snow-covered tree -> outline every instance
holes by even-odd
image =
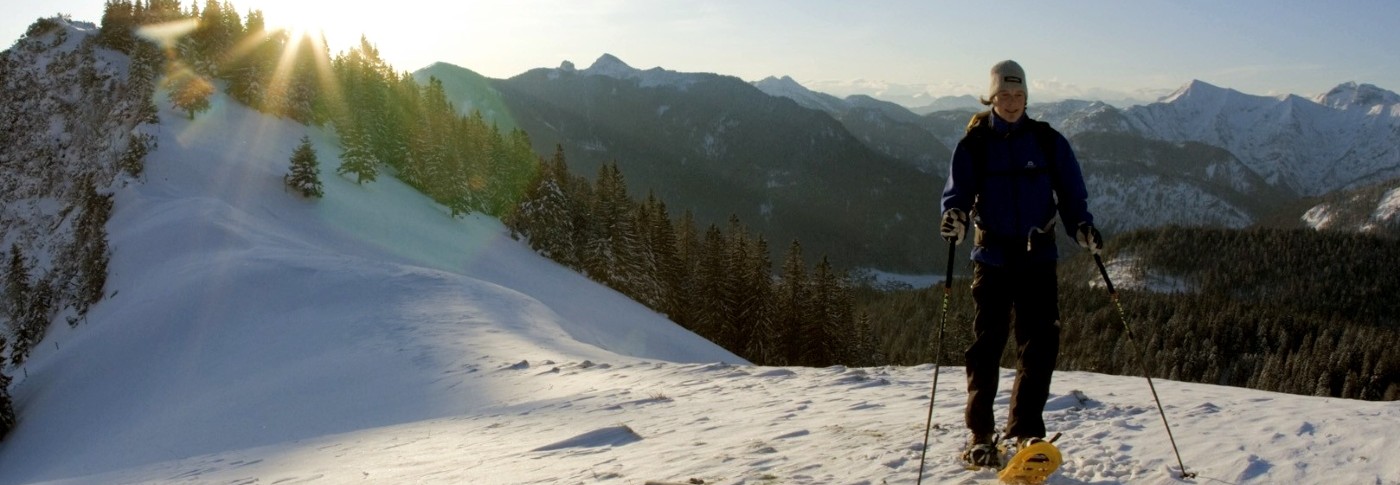
[[[305,197],[320,198],[323,194],[322,184],[319,178],[319,166],[316,154],[308,136],[303,136],[299,144],[294,150],[290,160],[290,172],[284,176],[284,180],[287,185],[298,191]]]
[[[79,314],[85,314],[89,306],[101,300],[104,294],[110,252],[105,225],[109,218],[113,204],[112,195],[98,193],[91,176],[83,177],[74,205],[81,208],[75,227],[74,239],[68,252],[69,264],[75,266],[76,272],[74,301]]]
[[[29,304],[31,289],[29,268],[22,250],[16,243],[11,245],[9,262],[5,276],[5,300],[7,311],[7,316],[13,331],[15,326],[19,325],[23,320]]]
[[[574,209],[568,191],[570,173],[568,173],[562,147],[556,147],[556,152],[551,161],[544,163],[535,180],[527,189],[525,197],[505,219],[513,232],[524,236],[535,251],[571,268],[577,265],[576,254],[573,242],[573,219],[571,213]]]
[[[377,163],[369,147],[367,135],[352,122],[343,127],[337,127],[341,133],[342,153],[341,157],[342,163],[337,169],[337,175],[354,174],[358,184],[375,181],[378,173]]]
[[[13,407],[11,398],[8,392],[8,386],[11,382],[11,378],[0,371],[0,441],[3,441],[9,430],[13,429],[16,423],[16,416]],[[0,354],[3,354],[5,346],[3,337],[0,337]]]
[[[30,284],[30,268],[22,251],[18,245],[12,245],[10,258],[5,280],[5,296],[8,307],[9,329],[15,339],[9,356],[12,363],[19,363],[24,361],[41,336],[54,298],[52,286],[46,282]]]

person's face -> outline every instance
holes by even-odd
[[[992,99],[994,108],[999,116],[1008,121],[1013,122],[1017,121],[1024,113],[1027,101],[1026,92],[1024,89],[1016,88],[999,90]]]

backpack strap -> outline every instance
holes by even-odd
[[[1032,119],[1030,127],[1043,154],[1052,172],[1056,169],[1057,161],[1057,139],[1058,132],[1046,122]]]
[[[978,184],[987,178],[987,161],[989,145],[996,135],[991,127],[991,111],[987,110],[973,115],[965,129],[964,141],[971,153],[973,170]],[[1049,170],[1052,189],[1058,192],[1059,188],[1056,174],[1058,157],[1057,139],[1060,135],[1049,123],[1027,118],[1027,124],[1023,129],[1030,130],[1046,161],[1046,166],[1039,170]],[[1038,244],[1053,244],[1054,240],[1053,232],[1054,218],[1044,229],[1025,236],[1027,252]],[[977,245],[982,246],[990,244],[1009,244],[1018,243],[1023,239],[1018,235],[998,243],[986,239],[990,236],[977,227],[975,231]]]
[[[990,119],[992,111],[988,110],[974,114],[969,121],[965,129],[965,138],[970,141],[968,148],[972,150],[974,170],[980,180],[984,174],[984,165],[987,154],[987,145],[993,136]],[[1057,164],[1057,139],[1058,132],[1046,122],[1027,118],[1028,125],[1025,129],[1030,129],[1048,164],[1049,170],[1054,171]]]
[[[988,145],[993,135],[990,125],[991,110],[976,113],[972,116],[965,128],[964,139],[968,142],[967,146],[971,153],[973,170],[975,180],[980,181],[985,179],[985,167],[988,154]]]

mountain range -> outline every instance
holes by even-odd
[[[967,99],[949,101],[958,108],[918,114],[898,104],[859,95],[841,98],[807,89],[789,77],[771,77],[750,83],[717,74],[634,68],[606,53],[585,70],[566,62],[557,68],[541,68],[507,79],[484,79],[467,69],[439,63],[414,73],[422,79],[481,78],[488,89],[452,93],[460,107],[501,104],[512,114],[500,121],[525,127],[542,153],[563,146],[575,171],[588,176],[600,163],[618,162],[638,196],[654,191],[675,207],[695,209],[701,221],[721,222],[732,213],[778,240],[795,237],[840,255],[844,263],[894,269],[929,268],[931,247],[938,199],[950,154],[972,112]],[[1069,138],[1085,168],[1095,219],[1109,232],[1174,224],[1242,227],[1257,224],[1300,226],[1311,202],[1327,194],[1390,184],[1400,173],[1400,95],[1369,84],[1349,82],[1316,97],[1252,95],[1193,80],[1156,103],[1122,108],[1095,101],[1070,100],[1030,105],[1029,115],[1049,122]],[[825,241],[858,227],[875,230],[880,240],[834,246]],[[868,219],[864,224],[842,218],[856,213]],[[1377,207],[1359,207],[1349,211],[1372,213]]]
[[[835,264],[903,268],[927,266],[935,259],[925,251],[936,239],[933,221],[940,178],[870,146],[827,112],[808,109],[788,99],[771,96],[735,76],[635,69],[607,54],[585,70],[566,62],[556,68],[537,68],[506,80],[489,79],[489,90],[447,93],[459,107],[503,104],[511,116],[499,122],[523,127],[540,153],[551,153],[561,145],[572,171],[591,178],[603,164],[617,163],[634,197],[643,198],[650,192],[666,202],[674,218],[689,210],[700,224],[726,225],[732,215],[775,247],[786,248],[793,239],[801,242],[807,256],[830,256]],[[444,79],[444,86],[464,84],[481,76],[463,68],[438,63],[414,75]]]

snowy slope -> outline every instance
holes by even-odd
[[[681,361],[742,363],[740,359],[616,293],[541,258],[510,238],[493,219],[459,221],[391,178],[361,187],[334,174],[336,150],[324,133],[314,132],[328,196],[322,201],[305,201],[282,189],[291,149],[307,128],[256,114],[218,95],[214,109],[190,123],[174,112],[163,112],[159,148],[148,160],[147,182],[120,189],[109,229],[113,254],[108,290],[114,296],[93,308],[85,326],[43,342],[24,368],[11,371],[21,424],[0,446],[0,483],[16,483],[97,473],[140,464],[452,415],[521,397],[512,391],[463,383],[461,375],[527,359],[615,359],[620,355]],[[547,398],[549,392],[531,391],[529,400]]]
[[[1340,191],[1327,196],[1304,212],[1300,218],[1307,226],[1320,230],[1333,230],[1394,235],[1400,237],[1400,179],[1385,182],[1349,191]]]
[[[451,219],[445,210],[388,177],[362,187],[333,174],[338,151],[327,133],[249,111],[216,94],[214,108],[191,122],[167,110],[144,180],[119,187],[109,231],[113,253],[108,294],[76,329],[55,326],[23,368],[8,369],[21,424],[0,444],[0,484],[263,483],[639,484],[649,480],[702,480],[707,484],[903,484],[915,482],[933,367],[779,368],[751,366],[630,301],[532,253],[489,218]],[[1228,483],[1400,483],[1400,464],[1391,457],[1400,440],[1387,431],[1400,425],[1400,403],[1359,402],[1156,380],[1188,469],[1200,474],[1194,481],[1176,479],[1176,463],[1144,379],[1077,372],[1058,373],[1046,414],[1051,429],[1062,432],[1066,466],[1051,484]],[[991,473],[965,472],[954,458],[961,444],[962,370],[949,362],[940,368],[926,483],[991,483]],[[306,201],[281,188],[295,141],[310,133],[320,158],[326,198]],[[1008,400],[1005,390],[996,403],[1003,417]],[[949,322],[950,331],[963,331],[967,322]]]

